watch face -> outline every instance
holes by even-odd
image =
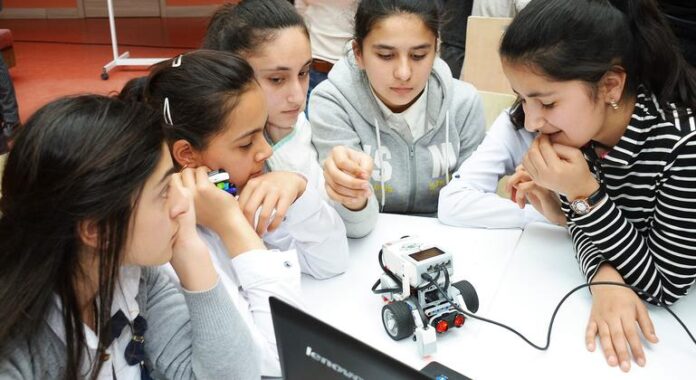
[[[580,200],[576,200],[572,202],[570,206],[575,213],[579,215],[583,215],[587,214],[590,210],[590,207],[586,200],[582,199]]]

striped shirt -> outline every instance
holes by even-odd
[[[601,159],[590,149],[584,149],[585,157],[592,172],[606,192],[604,200],[588,214],[580,216],[573,213],[566,198],[561,195],[562,205],[579,264],[587,279],[591,281],[602,263],[609,263],[621,274],[626,283],[641,289],[652,296],[648,301],[658,300],[670,305],[686,294],[696,278],[696,114],[690,109],[681,109],[680,116],[675,106],[663,109],[652,94],[639,93],[629,126],[616,146]]]

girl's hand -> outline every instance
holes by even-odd
[[[523,161],[524,168],[536,184],[558,193],[565,194],[570,201],[587,197],[598,189],[599,185],[593,176],[582,153],[579,149],[559,144],[552,144],[548,136],[542,134],[534,140]]]
[[[189,190],[182,185],[181,174],[173,174],[170,181],[168,196],[168,202],[172,202],[170,211],[178,225],[172,248],[172,257],[170,262],[180,280],[182,286],[189,291],[202,291],[211,289],[217,281],[217,274],[209,256],[207,247],[196,231],[196,218],[192,196]]]
[[[647,309],[639,297],[630,289],[609,285],[592,286],[593,300],[592,309],[586,332],[586,346],[589,351],[594,351],[596,337],[598,336],[608,364],[612,367],[618,365],[625,372],[630,370],[631,354],[640,367],[645,366],[645,356],[638,332],[639,328],[646,339],[653,344],[658,342],[652,322],[648,314]],[[608,281],[624,283],[623,278],[610,264],[603,264],[594,278],[592,282]]]
[[[181,171],[181,179],[184,187],[192,194],[195,206],[197,223],[206,227],[221,235],[230,230],[236,223],[244,218],[239,205],[235,197],[219,189],[209,180],[208,176],[209,168],[202,166],[195,169],[188,168]]]
[[[517,189],[521,184],[533,182],[533,180],[529,174],[524,168],[523,165],[518,165],[516,169],[515,173],[511,175],[505,185],[505,191],[511,195],[511,200],[516,203],[522,210],[526,204],[526,199],[523,197],[517,197]]]
[[[307,179],[295,173],[278,171],[280,172],[270,172],[249,180],[244,187],[239,198],[239,203],[248,222],[253,226],[256,212],[261,208],[256,226],[257,235],[261,236],[267,231],[274,231],[283,220],[289,208],[305,191],[307,184]]]
[[[373,162],[371,157],[363,152],[356,151],[343,146],[336,146],[331,151],[324,163],[324,168],[325,186],[329,197],[351,210],[360,210],[365,207],[371,194],[371,186],[369,182],[369,178],[373,168]]]
[[[566,219],[564,214],[561,209],[561,203],[556,193],[536,184],[521,165],[516,168],[516,173],[512,175],[506,185],[506,191],[512,195],[512,200],[517,203],[520,208],[524,208],[528,200],[535,209],[547,218],[551,222],[562,226],[566,226]]]

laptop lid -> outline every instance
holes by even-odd
[[[286,380],[322,379],[327,380],[368,380],[372,379],[381,380],[385,379],[424,380],[433,378],[416,370],[321,321],[294,307],[274,297],[269,298],[270,305],[283,375]]]

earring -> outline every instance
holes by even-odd
[[[618,110],[619,106],[617,102],[615,100],[611,100],[610,102],[610,106],[615,110]]]

